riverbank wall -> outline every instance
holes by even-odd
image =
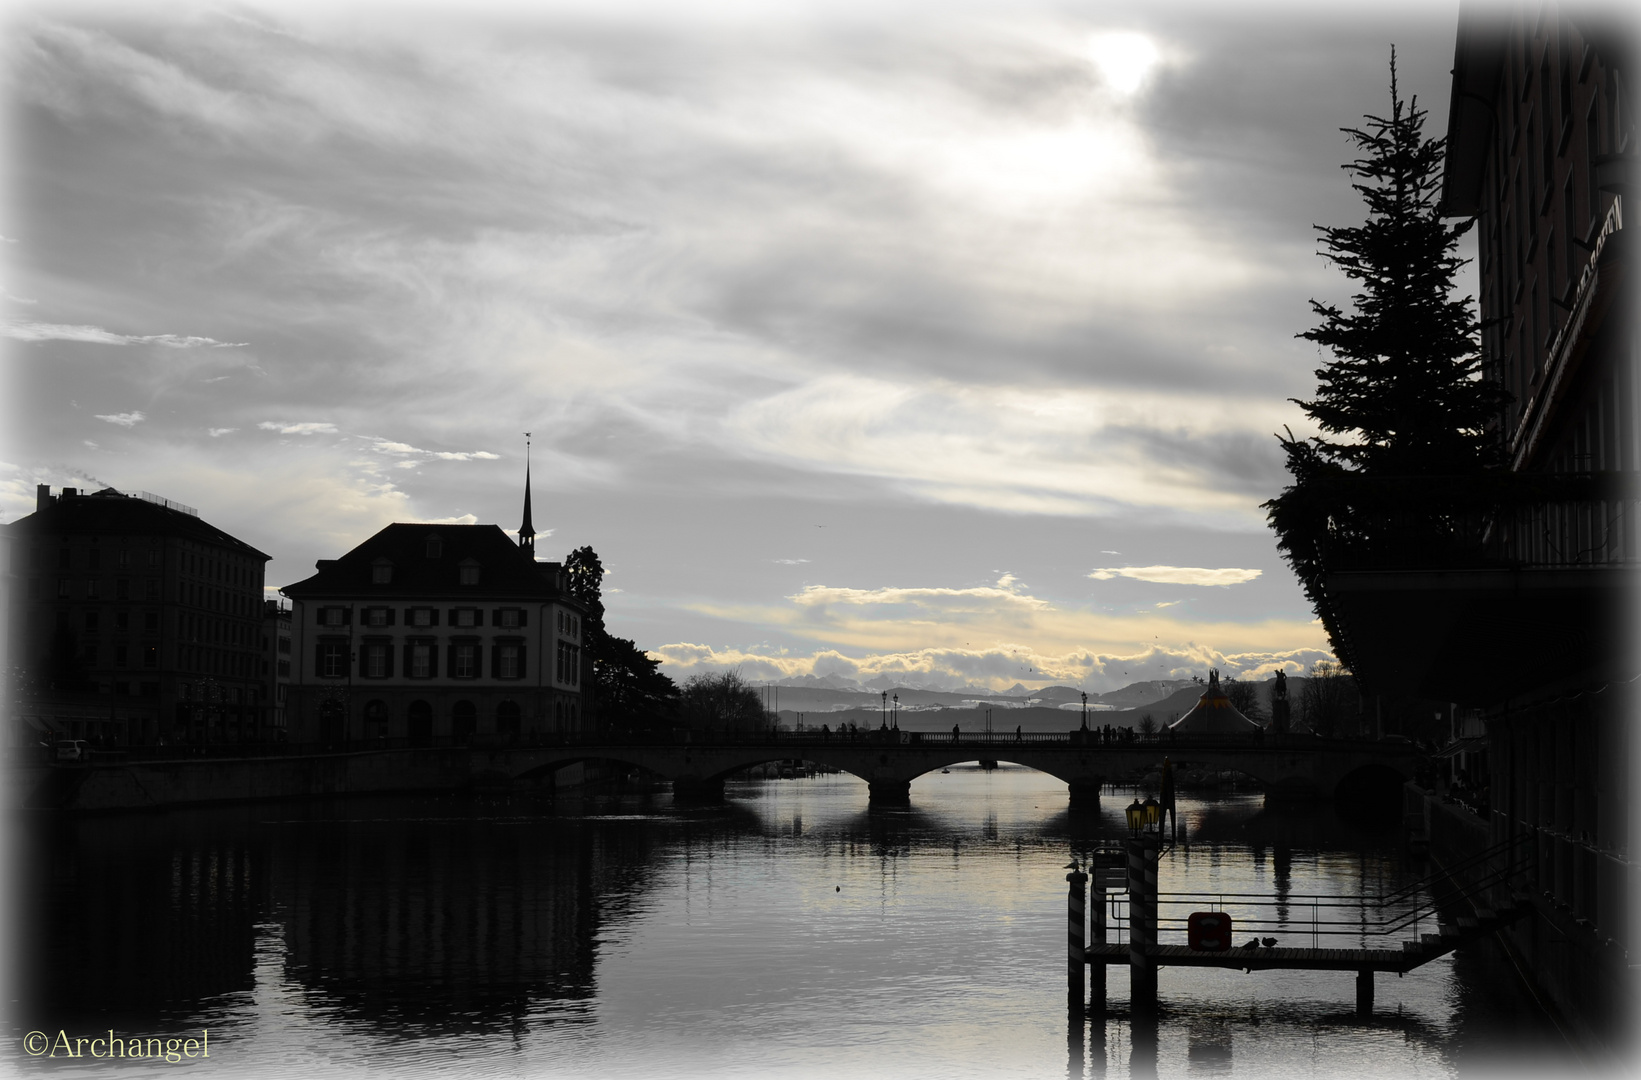
[[[214,758],[65,765],[14,763],[9,770],[7,804],[14,808],[84,812],[117,812],[225,802],[338,797],[351,795],[476,790],[507,792],[519,790],[550,791],[574,789],[604,776],[596,765],[575,764],[527,781],[510,777],[502,754],[467,748],[376,750],[270,757]]]
[[[1436,868],[1455,868],[1493,848],[1498,855],[1451,874],[1457,884],[1469,885],[1492,869],[1507,863],[1517,868],[1508,884],[1496,886],[1487,902],[1496,909],[1508,908],[1520,896],[1531,900],[1531,913],[1497,932],[1499,944],[1543,1008],[1590,1068],[1601,1069],[1631,1060],[1632,1047],[1626,1044],[1626,1019],[1630,1014],[1633,984],[1623,943],[1599,930],[1590,920],[1578,916],[1568,905],[1558,905],[1547,887],[1549,877],[1564,869],[1555,861],[1571,862],[1557,850],[1558,838],[1538,832],[1518,836],[1515,845],[1502,845],[1503,823],[1495,812],[1483,815],[1461,804],[1443,800],[1440,795],[1411,783],[1404,786],[1404,821],[1415,833],[1420,821]]]

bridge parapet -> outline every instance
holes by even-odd
[[[876,731],[852,737],[807,732],[706,740],[693,737],[651,738],[585,738],[532,747],[484,751],[490,757],[506,756],[506,771],[517,777],[591,759],[613,760],[648,770],[686,790],[711,792],[733,773],[773,761],[799,759],[838,769],[868,782],[874,798],[904,801],[914,778],[981,757],[1027,766],[1067,782],[1077,803],[1086,801],[1108,781],[1159,766],[1164,758],[1248,774],[1276,795],[1330,797],[1343,778],[1366,767],[1376,766],[1407,779],[1423,756],[1411,745],[1361,740],[1328,740],[1307,736],[1209,736],[1096,740],[1091,732],[976,735]]]

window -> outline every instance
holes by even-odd
[[[406,676],[413,678],[431,678],[436,675],[434,645],[431,640],[422,639],[409,642],[406,646]]]
[[[145,580],[144,598],[148,600],[156,600],[160,599],[160,583],[158,579],[149,578]]]
[[[291,673],[290,661],[282,659],[277,661],[276,674],[281,677],[289,677]]]
[[[479,673],[479,644],[471,642],[452,643],[451,651],[450,675],[455,678],[468,679],[476,678]]]
[[[514,608],[496,609],[493,618],[494,625],[502,628],[513,629],[525,626],[527,622],[525,610]]]
[[[456,608],[451,611],[451,625],[456,627],[469,628],[482,625],[482,619],[478,610],[473,608]]]
[[[84,630],[88,632],[96,632],[99,628],[99,613],[95,611],[89,611],[84,614]]]
[[[347,642],[320,642],[317,647],[317,672],[323,678],[340,678],[348,674],[349,662]]]
[[[281,636],[278,640],[277,647],[278,652],[284,654],[289,654],[291,650],[290,637]]]
[[[369,642],[364,645],[363,676],[369,678],[386,678],[392,675],[391,656],[391,644],[384,642]]]
[[[123,569],[130,566],[130,554],[129,550],[122,548],[117,554],[118,566]],[[94,550],[90,552],[91,560],[90,566],[96,567],[98,552]]]
[[[116,599],[122,601],[130,598],[130,581],[126,578],[118,578],[116,581]]]
[[[82,653],[82,659],[85,664],[94,666],[98,664],[98,646],[94,643],[84,645]]]
[[[65,578],[59,578],[57,582],[57,595],[59,599],[67,599],[70,595],[70,590],[69,579]],[[88,599],[93,595],[88,590]]]
[[[426,557],[430,559],[439,559],[442,555],[442,539],[436,535],[430,535],[426,540],[425,549]]]
[[[382,607],[365,608],[364,615],[364,622],[366,626],[374,628],[382,628],[394,625],[393,609]]]
[[[86,599],[91,600],[98,599],[99,593],[98,580],[93,578],[86,581]],[[66,589],[60,592],[60,595],[67,596]]]
[[[159,629],[159,613],[156,611],[148,611],[144,613],[144,629],[148,632],[157,632]]]
[[[437,615],[434,608],[409,608],[407,619],[407,624],[416,627],[429,627],[437,625]]]
[[[391,584],[393,567],[391,563],[384,561],[379,561],[372,566],[372,583],[377,584]]]
[[[524,644],[513,642],[499,642],[493,648],[494,664],[494,677],[502,679],[518,679],[524,676]]]
[[[480,578],[480,567],[476,564],[465,564],[460,567],[460,583],[463,585],[478,585]]]
[[[143,666],[146,668],[158,668],[158,648],[154,645],[142,645]]]
[[[114,645],[114,662],[116,667],[126,667],[128,660],[128,646],[122,643]]]

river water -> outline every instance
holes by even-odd
[[[1373,1019],[1355,1019],[1353,974],[1162,969],[1156,1027],[1130,1025],[1126,968],[1111,968],[1108,1017],[1068,1021],[1065,1003],[1066,864],[1071,854],[1122,838],[1125,795],[1107,794],[1099,812],[1068,811],[1065,786],[1043,774],[1006,766],[991,772],[964,766],[914,781],[910,807],[869,808],[865,784],[846,775],[730,783],[722,806],[676,806],[668,793],[571,798],[441,796],[256,804],[127,817],[21,821],[14,879],[22,949],[13,968],[12,1065],[22,1071],[174,1076],[179,1064],[143,1059],[31,1056],[25,1036],[180,1038],[208,1036],[209,1055],[180,1063],[196,1072],[242,1076],[775,1076],[779,1077],[1488,1076],[1517,1071],[1561,1075],[1574,1061],[1494,944],[1469,945],[1402,978],[1379,975]],[[1265,809],[1258,794],[1180,799],[1189,842],[1163,856],[1161,889],[1307,893],[1384,892],[1427,872],[1404,853],[1398,831],[1342,822],[1329,808]]]

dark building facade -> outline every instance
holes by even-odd
[[[1629,1027],[1641,943],[1634,940],[1634,719],[1640,673],[1633,623],[1638,557],[1637,477],[1641,474],[1636,343],[1624,210],[1637,152],[1624,34],[1581,8],[1531,4],[1460,8],[1443,191],[1444,214],[1474,219],[1484,373],[1511,396],[1491,425],[1508,467],[1493,475],[1384,487],[1356,538],[1337,536],[1318,546],[1326,573],[1321,606],[1344,659],[1367,695],[1433,704],[1469,720],[1462,810],[1426,795],[1422,812],[1456,838],[1437,857],[1508,874],[1488,902],[1508,906],[1512,892],[1531,896],[1534,913],[1502,933],[1519,964],[1588,1046],[1633,1052]]]
[[[35,513],[14,523],[9,637],[12,656],[24,675],[12,712],[30,739],[84,738],[110,746],[180,743],[225,743],[261,739],[259,708],[263,685],[258,666],[263,577],[268,555],[200,519],[196,511],[154,496],[133,497],[108,488],[89,494],[67,487],[56,497],[42,484]]]
[[[326,748],[506,743],[581,730],[585,721],[582,697],[582,606],[569,595],[562,564],[534,561],[532,544],[514,545],[498,526],[391,524],[337,560],[320,560],[316,575],[281,590],[291,601],[291,684],[286,709],[290,742]]]
[[[265,600],[263,608],[260,671],[263,678],[261,718],[265,729],[276,739],[284,739],[287,727],[285,710],[293,667],[292,658],[291,610],[278,600]]]
[[[1554,616],[1518,633],[1516,656],[1537,677],[1511,694],[1479,701],[1486,724],[1486,814],[1491,839],[1521,853],[1538,900],[1535,918],[1517,924],[1510,937],[1536,978],[1573,1026],[1611,1045],[1622,1043],[1635,999],[1631,972],[1641,953],[1630,919],[1634,888],[1632,773],[1636,664],[1632,624],[1637,544],[1636,478],[1641,467],[1636,342],[1624,212],[1637,151],[1626,34],[1579,7],[1545,4],[1510,9],[1463,10],[1456,51],[1443,210],[1475,219],[1484,364],[1513,397],[1495,425],[1512,469],[1520,474],[1588,478],[1591,491],[1579,501],[1549,502],[1516,514],[1517,556],[1526,573],[1543,576]],[[1556,656],[1556,639],[1574,645],[1574,655]],[[1556,662],[1539,665],[1538,652],[1549,652]]]

